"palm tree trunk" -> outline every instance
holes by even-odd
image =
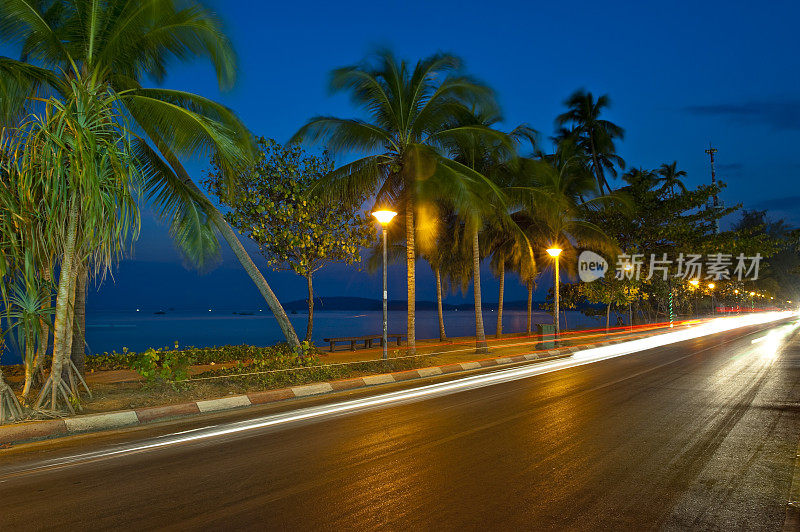
[[[438,264],[435,269],[437,300],[437,309],[439,324],[439,329],[440,341],[446,341],[446,336],[443,315],[443,303],[441,279],[441,273]]]
[[[25,377],[25,381],[22,393],[23,401],[26,404],[28,395],[29,395],[33,380],[36,366],[36,353],[34,343],[28,338],[26,338],[25,349],[26,350],[24,363]]]
[[[62,374],[66,370],[64,362],[69,362],[71,353],[72,333],[72,314],[69,301],[73,300],[75,276],[75,260],[78,213],[77,198],[73,197],[71,201],[68,217],[68,224],[63,255],[60,266],[60,273],[56,297],[53,358],[50,375],[48,379],[40,392],[36,407],[40,407],[48,401],[52,410],[58,410],[59,397],[63,397],[69,409],[73,410],[69,402],[71,395],[62,378]]]
[[[610,314],[611,304],[610,302],[607,306],[606,319],[606,334],[610,333],[609,332],[610,318]]]
[[[300,342],[294,329],[286,313],[265,278],[258,269],[230,226],[222,214],[196,185],[175,155],[157,134],[151,131],[147,131],[160,153],[167,161],[181,181],[186,187],[193,191],[197,198],[202,199],[204,210],[231,248],[237,258],[264,298],[275,317],[289,345],[293,347],[299,346]]]
[[[501,260],[499,267],[500,268],[499,275],[499,287],[498,308],[497,319],[496,334],[496,338],[501,338],[502,334],[502,319],[503,313],[504,291],[504,283],[505,271],[504,264]]]
[[[88,267],[87,263],[78,266],[78,273],[76,278],[74,310],[73,329],[73,335],[71,351],[71,359],[77,370],[81,375],[85,375],[85,330],[86,316],[85,309],[87,293]]]
[[[307,328],[305,340],[307,342],[311,342],[313,326],[314,300],[312,279],[312,275],[310,274],[306,276],[307,281],[308,295],[308,315]]]
[[[475,318],[476,324],[476,353],[488,353],[488,345],[486,341],[482,313],[481,291],[480,278],[480,265],[479,242],[478,229],[476,228],[473,233],[473,270]]]
[[[406,199],[406,248],[407,270],[407,347],[410,354],[415,354],[415,241],[414,208],[412,199]]]
[[[533,287],[533,283],[530,279],[527,283],[528,298],[527,299],[527,323],[526,332],[529,336],[532,332],[532,301]]]

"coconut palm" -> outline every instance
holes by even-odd
[[[355,197],[367,192],[376,194],[376,204],[393,204],[401,209],[405,217],[408,314],[407,319],[408,349],[413,352],[415,348],[415,220],[419,203],[435,199],[443,191],[438,185],[469,172],[464,166],[446,158],[437,149],[449,139],[483,127],[451,126],[453,116],[468,103],[478,108],[494,107],[492,91],[460,72],[461,60],[450,55],[438,54],[420,60],[413,66],[398,60],[389,51],[380,51],[373,61],[337,69],[332,73],[330,86],[333,91],[347,91],[357,106],[366,111],[368,119],[347,119],[325,116],[314,117],[294,135],[293,141],[325,144],[333,152],[347,151],[367,155],[333,171],[319,188],[333,198],[346,196]]]
[[[516,145],[523,140],[534,141],[535,131],[522,124],[508,134],[496,131],[491,135],[485,134],[501,119],[497,113],[483,110],[460,113],[455,117],[456,125],[482,128],[471,130],[466,134],[454,137],[446,143],[447,152],[457,161],[473,170],[474,174],[464,174],[446,196],[463,222],[465,231],[471,241],[473,263],[472,267],[476,325],[476,352],[487,352],[487,347],[483,323],[480,269],[481,251],[479,234],[489,227],[501,226],[520,237],[525,238],[510,217],[503,186],[516,160]]]
[[[662,193],[669,191],[671,197],[675,195],[675,187],[684,192],[688,191],[682,180],[687,175],[686,171],[681,170],[677,170],[677,160],[670,164],[663,163],[656,172],[658,175],[657,182],[661,184],[660,191]]]
[[[606,171],[613,176],[617,176],[616,167],[624,168],[624,161],[616,153],[615,140],[624,138],[624,129],[611,122],[600,118],[602,112],[610,106],[610,98],[605,94],[595,100],[593,94],[580,89],[571,95],[564,103],[569,109],[556,118],[556,125],[560,127],[557,139],[570,139],[576,142],[590,158],[590,167],[600,189],[607,189],[609,193],[611,189],[606,176]]]
[[[64,95],[69,89],[68,80],[79,77],[92,88],[106,86],[116,95],[118,104],[140,135],[134,142],[138,164],[146,178],[144,189],[159,215],[169,223],[171,235],[180,249],[192,260],[201,264],[217,254],[219,245],[213,230],[218,230],[252,279],[274,314],[288,342],[293,345],[300,344],[296,334],[273,292],[220,212],[195,184],[180,161],[183,156],[213,156],[219,161],[229,179],[235,179],[236,170],[249,159],[252,149],[252,137],[232,111],[206,98],[178,90],[147,88],[141,84],[146,76],[161,83],[174,62],[199,57],[207,58],[214,68],[221,88],[232,86],[236,76],[235,54],[218,18],[197,1],[179,2],[172,0],[72,0],[46,4],[32,0],[4,0],[0,5],[0,37],[21,47],[24,61],[0,57],[0,77],[9,76],[28,84],[34,90]]]

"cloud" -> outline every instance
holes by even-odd
[[[800,205],[800,196],[785,196],[783,197],[779,197],[763,200],[753,205],[753,208],[760,210],[792,211],[796,211],[798,206]]]
[[[770,101],[752,101],[739,103],[716,104],[689,106],[684,108],[685,111],[695,115],[726,118],[733,122],[750,125],[757,124],[766,125],[778,130],[800,130],[800,100]]]

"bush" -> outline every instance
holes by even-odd
[[[179,353],[192,359],[194,364],[204,364],[234,362],[244,362],[261,357],[267,357],[291,353],[292,351],[287,344],[279,344],[267,347],[261,347],[249,345],[231,345],[216,347],[199,348],[190,346],[180,349],[176,342],[174,349],[165,347],[156,349],[157,351]],[[86,368],[94,371],[107,370],[133,369],[133,363],[142,354],[130,351],[124,347],[122,353],[115,352],[92,355],[86,357]],[[302,356],[308,356],[317,353],[316,349],[307,342],[303,342],[299,349]]]
[[[136,356],[131,364],[131,368],[141,375],[148,383],[161,382],[180,382],[189,379],[189,367],[193,364],[194,360],[186,351],[153,349],[151,348],[145,352]]]

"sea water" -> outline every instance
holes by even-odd
[[[257,312],[251,315],[242,315],[229,312],[178,312],[171,311],[161,314],[146,312],[100,312],[87,314],[86,337],[89,353],[129,350],[139,352],[151,347],[195,346],[204,347],[232,344],[270,345],[282,341],[283,337],[275,318],[268,312]],[[319,311],[314,314],[313,341],[322,347],[324,338],[382,333],[382,313],[378,311]],[[473,309],[444,312],[445,331],[449,337],[475,336],[475,317]],[[439,338],[439,329],[437,311],[416,311],[416,335],[418,339]],[[588,317],[578,311],[569,311],[561,316],[561,327],[570,329],[604,326],[604,317]],[[526,327],[526,311],[508,310],[503,313],[503,333],[525,332]],[[389,333],[406,334],[406,311],[389,311]],[[290,320],[300,338],[306,337],[307,313],[289,314]],[[483,311],[486,336],[494,335],[496,328],[496,312]],[[537,310],[532,317],[533,323],[552,323],[552,315]],[[7,350],[2,357],[2,364],[20,363],[20,356]]]

